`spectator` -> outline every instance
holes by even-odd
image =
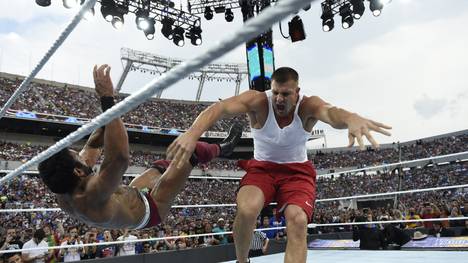
[[[203,237],[203,240],[201,244],[204,246],[209,246],[218,245],[220,244],[220,240],[216,238],[212,235],[208,235]],[[209,223],[207,223],[205,224],[204,233],[208,234],[209,233],[213,233],[212,225]]]
[[[63,259],[63,262],[80,261],[83,254],[84,248],[83,246],[78,246],[76,247],[67,248],[63,248],[60,250],[60,254]],[[67,235],[65,237],[63,242],[62,240],[61,246],[72,245],[83,245],[83,242],[80,240],[77,227],[70,227]]]
[[[460,212],[459,207],[452,207],[451,213],[449,217],[450,218],[454,218],[463,217]],[[464,224],[463,220],[451,220],[450,223],[450,227],[463,227],[464,225]]]
[[[23,249],[40,248],[44,249],[39,249],[26,251],[22,252],[22,258],[24,262],[29,263],[29,262],[36,263],[43,263],[47,261],[54,256],[53,254],[49,255],[48,246],[47,242],[44,241],[45,237],[45,233],[43,229],[37,229],[34,233],[33,238],[25,243],[23,246]]]
[[[6,263],[23,263],[23,261],[20,252],[15,252],[13,253],[8,253],[3,256],[5,257],[3,257]]]
[[[406,216],[406,220],[419,220],[421,219],[419,215],[417,214],[416,213],[414,208],[410,208],[408,214]],[[411,222],[407,223],[407,227],[408,229],[412,229],[423,226],[422,225],[421,222]]]
[[[275,229],[271,229],[269,230],[262,230],[263,233],[265,233],[268,239],[276,239],[277,237],[278,231]],[[259,228],[264,229],[272,228],[273,227],[270,223],[270,220],[268,216],[263,216],[262,221],[262,222]]]
[[[129,255],[134,255],[136,254],[135,247],[135,242],[131,242],[129,243],[124,243],[124,244],[120,246],[118,255],[120,256]],[[133,235],[130,234],[127,228],[126,230],[125,228],[124,232],[125,233],[116,240],[121,241],[131,240],[129,241],[138,240],[137,236]]]
[[[23,243],[20,239],[20,238],[17,234],[17,233],[16,229],[12,228],[8,228],[7,231],[6,236],[5,238],[0,245],[0,250],[7,250],[20,249],[23,247]]]
[[[225,221],[223,218],[219,218],[217,222],[217,226],[214,228],[213,229],[213,233],[221,233],[226,232],[228,231],[225,226]],[[223,234],[224,235],[216,235],[215,238],[219,240],[220,244],[227,244],[228,242],[227,236]]]
[[[468,220],[465,220],[465,224],[463,225],[465,225],[460,234],[462,236],[468,236]]]
[[[49,224],[45,224],[43,228],[45,235],[45,240],[47,243],[49,247],[58,246],[60,243],[60,239],[58,234],[53,232]],[[50,257],[49,262],[58,262],[59,258],[59,249],[55,249],[50,251]],[[57,219],[56,224],[58,229],[61,229],[58,231],[61,231],[63,236],[63,227],[59,219],[58,221]]]
[[[112,244],[108,245],[99,245],[97,248],[96,258],[103,258],[112,257],[116,256],[117,252],[117,246]],[[107,231],[104,231],[104,242],[109,242],[113,241],[113,239],[110,231],[109,230],[105,230]]]
[[[438,238],[441,237],[454,237],[455,235],[455,233],[450,229],[443,227],[441,223],[436,221],[433,225],[434,227],[430,232],[429,230],[429,234]]]
[[[152,248],[151,243],[147,242],[143,242],[143,253],[145,254],[152,253]]]
[[[437,206],[436,206],[432,203],[426,202],[423,207],[421,213],[420,211],[421,217],[421,219],[426,219],[439,218],[440,216],[440,211]],[[425,221],[427,222],[423,222],[425,228],[428,229],[432,229],[433,227],[433,223],[430,221]]]
[[[352,235],[353,235],[353,240],[356,241],[360,240],[359,248],[362,250],[378,250],[386,248],[386,243],[384,235],[380,229],[374,224],[368,224],[364,225],[359,225],[354,227]],[[369,210],[364,210],[364,215],[356,218],[355,222],[363,222],[372,221],[372,212]]]
[[[84,259],[95,259],[97,254],[97,246],[95,245],[93,246],[88,246],[84,247],[83,258]],[[91,231],[89,231],[85,233],[84,242],[84,244],[89,244],[98,243],[97,239],[96,238],[96,233]]]

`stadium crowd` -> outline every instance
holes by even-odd
[[[11,161],[18,161],[25,162],[41,152],[47,149],[48,146],[31,144],[32,143],[18,144],[20,143],[2,142],[0,140],[0,160]],[[164,154],[152,152],[134,151],[129,152],[131,156],[130,163],[131,166],[148,167],[156,160],[165,158]],[[228,170],[232,171],[240,169],[236,166],[237,161],[222,159],[217,159],[209,163],[199,165],[199,168],[205,170]],[[6,167],[0,167],[0,169],[6,169]]]
[[[411,160],[441,155],[466,151],[468,143],[468,134],[463,134],[456,136],[447,136],[435,139],[427,140],[418,140],[414,143],[402,145],[394,143],[392,148],[384,148],[376,150],[369,147],[366,151],[339,151],[325,152],[318,150],[308,157],[314,162],[317,169],[333,169],[349,167],[363,167],[389,163],[394,163],[400,161],[400,152],[399,148],[401,148],[401,160]]]
[[[32,82],[30,87],[30,91],[22,94],[16,101],[10,109],[38,113],[43,113],[92,119],[101,112],[98,106],[96,107],[99,103],[94,91],[91,89],[80,89],[63,84],[50,85]],[[151,99],[141,105],[134,110],[124,115],[123,120],[125,123],[172,129],[188,129],[190,125],[198,114],[207,107],[211,103],[203,103],[185,102],[157,99]],[[18,79],[0,78],[0,104],[3,105],[7,100],[20,85],[22,80]],[[217,123],[209,131],[226,131],[233,121],[243,123],[245,131],[250,130],[246,116],[242,116],[224,120]],[[121,94],[117,96],[117,100],[123,100],[127,95]]]
[[[40,262],[64,262],[87,259],[173,250],[210,246],[232,242],[232,236],[216,234],[198,238],[183,237],[191,234],[218,233],[231,230],[236,210],[232,207],[173,209],[165,222],[158,227],[137,231],[97,229],[85,225],[61,212],[0,213],[0,250],[28,247],[34,238],[43,236],[46,241],[44,251],[34,256]],[[468,193],[463,189],[447,190],[398,195],[361,205],[345,201],[320,202],[316,205],[313,223],[345,223],[357,221],[360,216],[367,216],[376,220],[442,218],[468,216]],[[317,199],[453,185],[468,184],[468,162],[452,162],[444,165],[430,165],[408,169],[354,175],[346,174],[337,176],[321,177],[317,180]],[[380,150],[317,152],[310,158],[318,169],[331,169],[350,167],[362,167],[398,161],[401,155],[402,161],[464,151],[468,145],[468,135],[464,134],[406,144]],[[20,110],[36,110],[40,112],[89,118],[95,116],[100,110],[93,106],[99,103],[92,92],[74,88],[54,86],[34,83],[30,92],[19,99],[13,108]],[[153,99],[125,116],[125,122],[170,128],[185,128],[206,105]],[[57,207],[55,198],[35,175],[23,175],[6,185],[0,185],[0,209],[44,207]],[[231,204],[235,202],[235,194],[238,187],[238,180],[191,179],[175,200],[175,204]],[[46,146],[0,142],[0,160],[13,161],[26,161],[45,149]],[[401,224],[401,228],[415,229],[428,228],[435,236],[451,236],[450,227],[464,227],[462,234],[468,235],[468,221],[456,220],[437,223],[424,223],[420,222]],[[64,244],[84,244],[104,241],[145,239],[151,237],[167,237],[167,239],[151,242],[126,243],[122,245],[101,245],[49,251],[48,246]],[[151,162],[165,156],[149,152],[131,151],[131,166],[149,166]],[[277,216],[276,208],[271,211],[263,213],[258,222],[259,227],[265,228],[285,225],[284,218]],[[0,78],[0,104],[4,102],[21,81]],[[202,169],[238,170],[235,161],[217,160]],[[321,227],[309,229],[309,233],[322,233],[352,231],[352,226],[339,227]],[[269,238],[280,240],[286,238],[283,231],[270,230],[265,232]],[[219,123],[213,130],[225,130],[229,123]],[[124,177],[124,184],[128,184],[132,178]],[[147,116],[155,116],[152,120]]]
[[[16,213],[1,213],[1,225],[4,229],[0,246],[4,245],[4,241],[8,238],[8,232],[15,232],[17,241],[23,244],[31,238],[34,230],[40,228],[54,235],[47,238],[49,246],[64,243],[118,240],[119,237],[132,239],[138,238],[180,236],[195,234],[230,231],[233,223],[236,208],[229,207],[195,208],[174,209],[165,223],[156,228],[131,232],[90,228],[60,212]],[[394,172],[359,175],[345,175],[326,178],[320,177],[317,182],[318,198],[325,198],[392,191],[408,189],[464,184],[468,184],[468,163],[454,163],[442,166],[430,166],[406,170],[400,176]],[[393,196],[380,205],[368,208],[376,220],[433,218],[442,217],[459,217],[468,214],[468,195],[459,189],[399,195],[396,210],[393,205]],[[150,253],[166,250],[183,249],[221,244],[231,242],[232,237],[215,235],[204,238],[188,238],[168,239],[164,241],[138,243],[131,245],[108,247],[96,247],[90,252],[88,248],[77,251],[80,259],[117,255],[122,255],[130,250],[134,253]],[[30,175],[24,175],[5,186],[0,186],[1,209],[39,207],[56,207],[54,196],[47,189],[38,178]],[[184,189],[176,199],[175,204],[227,204],[235,202],[235,192],[238,186],[238,181],[222,181],[210,179],[193,179],[188,181]],[[355,209],[346,206],[346,202],[325,202],[317,204],[313,221],[319,223],[353,222],[360,215],[367,213],[364,209]],[[268,217],[266,221],[259,218],[258,224],[262,227],[268,227],[284,225],[284,219],[278,219],[272,214],[264,214]],[[351,227],[320,227],[309,231],[313,233],[322,233],[342,231],[350,231]],[[468,221],[442,221],[443,227],[464,226]],[[407,228],[425,227],[432,230],[435,224],[412,223],[403,226]],[[266,231],[269,237],[280,239],[284,237],[283,231]],[[60,251],[54,251],[55,256],[60,258]],[[123,183],[128,184],[131,178],[126,178]],[[62,260],[66,255],[62,253]]]

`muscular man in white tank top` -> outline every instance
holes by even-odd
[[[176,139],[168,149],[167,156],[179,166],[183,165],[190,157],[200,136],[219,119],[232,115],[247,114],[250,120],[254,142],[254,160],[240,161],[240,165],[247,173],[242,179],[237,197],[237,213],[233,228],[238,262],[248,262],[248,251],[257,217],[263,207],[273,201],[277,201],[279,211],[285,215],[288,238],[284,262],[306,262],[307,248],[306,238],[307,234],[307,223],[311,220],[315,199],[315,171],[310,161],[307,161],[305,145],[308,135],[318,121],[322,121],[337,129],[348,129],[349,147],[357,140],[360,148],[364,149],[363,135],[375,147],[379,147],[369,131],[378,132],[389,136],[391,127],[331,105],[316,96],[307,97],[299,95],[298,74],[293,68],[278,68],[272,76],[271,91],[261,92],[250,90],[241,94],[213,104],[201,113],[188,131]]]

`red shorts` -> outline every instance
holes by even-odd
[[[302,208],[308,217],[310,223],[315,205],[316,193],[316,172],[312,162],[280,164],[266,161],[258,161],[254,160],[242,160],[238,162],[239,166],[247,172],[240,183],[240,187],[247,185],[254,185],[261,189],[264,195],[265,201],[264,206],[269,205],[272,201],[276,201],[279,213],[283,213],[287,205],[292,204],[296,205]]]
[[[139,192],[140,195],[145,206],[145,214],[138,226],[134,229],[136,230],[148,228],[156,226],[160,224],[161,220],[156,203],[150,194],[151,193],[145,193]]]

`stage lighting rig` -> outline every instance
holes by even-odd
[[[342,18],[342,26],[344,29],[348,29],[349,28],[354,24],[354,20],[352,15],[351,4],[347,3],[340,7],[339,11]]]
[[[304,29],[303,23],[300,17],[296,15],[288,24],[289,28],[289,34],[292,42],[295,42],[304,40],[306,37]]]
[[[351,27],[354,23],[354,19],[360,19],[364,13],[365,9],[365,0],[326,0],[321,3],[322,11],[322,27],[323,31],[327,32],[331,31],[334,27],[334,21],[333,19],[334,15],[339,14],[342,18],[342,24],[343,28],[347,29]],[[379,16],[382,10],[385,5],[391,2],[391,0],[367,0],[369,3],[369,8],[372,12],[374,16]]]
[[[176,32],[194,32],[194,38],[193,43],[201,44],[201,27],[200,17],[191,14],[176,7],[173,1],[169,0],[97,0],[100,5],[100,10],[103,17],[106,21],[111,23],[114,28],[119,29],[123,27],[128,14],[132,12],[135,16],[136,27],[143,32],[147,39],[154,39],[155,23],[158,21],[163,24],[163,28],[162,32],[165,37],[178,43],[178,46],[183,43],[184,33],[178,35],[177,41],[173,40],[173,31],[177,28]],[[64,7],[70,8],[76,5],[84,4],[85,0],[63,0]],[[49,6],[52,0],[36,0],[36,4],[40,6]],[[94,12],[94,6],[86,16],[87,20]],[[192,28],[198,28],[193,31]]]

